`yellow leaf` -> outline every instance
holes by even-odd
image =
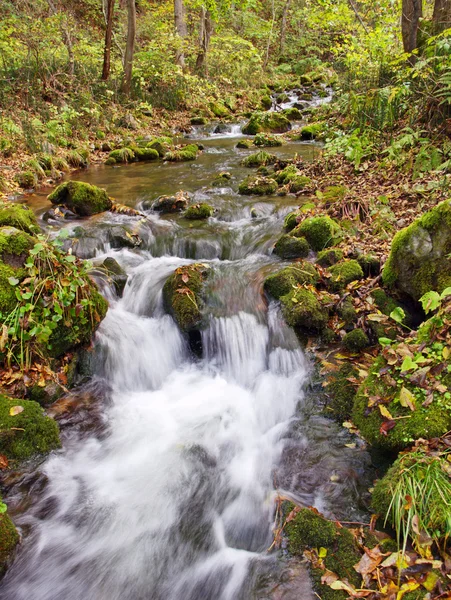
[[[327,549],[323,547],[320,547],[319,549],[318,556],[321,558],[325,558],[327,555]]]
[[[450,357],[451,353],[451,351],[449,347],[445,346],[442,351],[443,358],[446,360]]]
[[[423,587],[428,591],[431,592],[435,587],[439,578],[437,574],[432,571],[430,571],[427,575],[426,579],[422,582]]]
[[[19,406],[15,406],[11,407],[9,412],[10,416],[14,416],[24,411],[24,409],[23,407],[18,405]]]
[[[410,408],[411,412],[415,410],[415,398],[413,394],[406,388],[403,386],[401,389],[399,399],[400,403],[403,407]]]
[[[355,590],[349,585],[342,581],[338,580],[336,581],[335,581],[330,584],[330,588],[336,590],[342,590],[346,591],[351,594],[353,594]]]
[[[393,420],[393,418],[391,414],[388,410],[384,405],[379,405],[379,409],[382,416],[390,420]]]

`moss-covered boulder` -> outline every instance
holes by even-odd
[[[181,191],[172,196],[160,196],[152,205],[152,210],[165,214],[181,212],[187,209],[189,200],[189,196],[185,192]]]
[[[285,167],[277,172],[274,177],[278,184],[284,185],[290,182],[295,176],[300,175],[300,172],[294,164],[290,164]]]
[[[373,445],[388,450],[399,450],[406,447],[419,438],[428,439],[440,436],[451,429],[451,366],[443,333],[449,326],[449,318],[445,314],[438,319],[434,317],[423,324],[419,329],[416,336],[410,337],[404,342],[386,345],[381,354],[374,362],[355,399],[352,418],[364,438]]]
[[[275,180],[271,178],[264,176],[248,176],[244,181],[240,183],[238,191],[240,195],[273,195],[277,190],[277,184]]]
[[[112,284],[117,295],[120,297],[122,296],[128,277],[125,271],[113,257],[107,257],[103,262],[99,268],[102,276],[106,278],[107,282]]]
[[[59,186],[48,196],[48,200],[53,204],[62,204],[79,216],[90,216],[110,209],[113,203],[105,190],[84,182],[76,181],[70,181],[64,183]]]
[[[37,174],[30,170],[26,170],[28,171],[19,172],[15,178],[19,186],[24,189],[31,189],[36,186],[38,182]]]
[[[322,556],[321,567],[311,568],[311,574],[315,591],[324,600],[345,600],[349,595],[341,590],[333,590],[326,584],[322,584],[321,579],[326,570],[336,574],[340,580],[346,580],[357,588],[361,587],[361,579],[354,567],[359,561],[361,557],[357,543],[351,532],[344,527],[340,527],[314,511],[306,508],[300,510],[296,515],[285,527],[285,532],[288,538],[288,550],[294,555],[302,557],[304,550],[314,550]]]
[[[297,108],[293,107],[282,110],[282,114],[284,115],[291,121],[298,121],[303,119],[303,115],[301,111]]]
[[[241,149],[247,149],[252,148],[253,144],[253,141],[249,139],[242,139],[237,143],[236,148]]]
[[[292,235],[306,238],[311,248],[315,251],[320,251],[334,244],[336,236],[339,230],[338,224],[328,216],[321,216],[317,217],[309,217],[304,220],[292,231]]]
[[[312,123],[302,128],[300,134],[300,138],[307,141],[320,138],[324,135],[325,127],[323,123]]]
[[[296,329],[302,334],[321,334],[327,326],[328,316],[328,312],[315,295],[315,294],[306,289],[300,287],[289,292],[288,294],[281,297],[282,312],[287,324]]]
[[[381,266],[380,260],[376,256],[369,254],[360,254],[357,259],[366,277],[371,276],[375,276],[379,275]]]
[[[11,519],[6,511],[6,506],[1,501],[1,496],[0,498],[0,507],[2,508],[2,512],[0,512],[0,576],[3,575],[6,570],[9,561],[19,541],[19,535]]]
[[[243,133],[249,135],[255,135],[262,132],[277,133],[285,133],[291,129],[291,125],[286,116],[275,112],[253,113],[248,122],[242,129]]]
[[[230,181],[232,177],[230,173],[226,171],[218,173],[218,174],[213,181],[212,184],[213,187],[225,187],[230,185]]]
[[[364,275],[361,267],[357,261],[352,259],[347,259],[341,261],[330,267],[331,278],[329,282],[331,289],[338,291],[346,287],[350,283],[362,279]]]
[[[382,276],[385,285],[417,300],[428,291],[433,290],[440,292],[451,285],[451,261],[449,257],[451,253],[451,200],[446,200],[439,204],[408,227],[398,232],[393,240],[389,257],[383,269]]]
[[[122,148],[111,151],[105,164],[112,165],[117,163],[119,164],[132,162],[135,158],[135,152],[131,148],[127,147]],[[138,150],[140,148],[135,148]]]
[[[39,227],[35,216],[32,210],[24,204],[20,204],[3,200],[0,203],[0,227],[9,226],[26,232],[30,234],[34,234],[39,232]]]
[[[195,117],[191,117],[190,121],[191,125],[198,126],[205,125],[208,123],[208,119],[206,117],[200,116],[193,116]]]
[[[143,148],[136,148],[134,151],[136,159],[141,162],[148,161],[153,161],[158,159],[160,155],[157,149],[149,147]]]
[[[208,204],[204,203],[200,203],[189,206],[183,215],[185,219],[194,220],[202,220],[207,219],[212,216],[214,210],[212,206]]]
[[[227,117],[230,113],[230,112],[225,105],[221,102],[217,101],[218,102],[210,102],[209,107],[214,116],[218,118],[223,118]]]
[[[343,320],[345,328],[348,328],[356,322],[358,318],[358,314],[355,308],[350,296],[345,296],[336,306],[336,311],[339,317]]]
[[[174,162],[182,162],[195,160],[198,156],[199,148],[196,144],[190,144],[178,149],[167,152],[163,157],[165,161]]]
[[[369,339],[364,330],[360,328],[356,328],[349,332],[344,336],[342,341],[344,346],[348,351],[357,353],[362,351],[370,345]]]
[[[354,400],[356,393],[356,385],[350,380],[355,380],[358,375],[358,371],[351,362],[346,362],[341,366],[339,370],[332,374],[329,384],[326,388],[326,392],[329,397],[329,401],[327,405],[327,411],[331,413],[334,418],[341,423],[349,419],[352,412]]]
[[[250,155],[243,159],[241,164],[246,167],[258,167],[276,163],[277,157],[264,151],[260,151]]]
[[[282,146],[282,140],[279,138],[269,134],[260,133],[255,136],[253,141],[254,145],[260,147],[277,147]]]
[[[25,278],[26,272],[24,266],[28,256],[29,251],[35,244],[36,240],[24,231],[21,231],[13,227],[2,227],[0,230],[0,312],[3,320],[13,311],[17,304],[16,292],[15,285]]]
[[[267,277],[264,282],[264,288],[267,293],[275,299],[279,299],[288,294],[298,285],[315,285],[319,279],[319,274],[313,265],[306,261],[299,261],[289,267],[283,269],[278,272]]]
[[[297,238],[287,234],[281,236],[275,244],[273,252],[281,258],[286,259],[304,258],[308,256],[309,250],[309,245],[305,238]]]
[[[343,259],[343,251],[339,249],[332,248],[330,249],[326,249],[318,252],[316,263],[323,267],[329,267],[337,263]]]
[[[60,441],[57,423],[45,415],[41,406],[36,402],[8,397],[0,394],[0,452],[10,459],[24,460],[38,453],[43,454],[60,447]]]
[[[288,232],[292,231],[297,225],[302,214],[297,211],[295,211],[290,213],[285,217],[284,222],[284,229],[287,233]]]
[[[163,298],[165,309],[171,314],[182,331],[186,333],[199,329],[201,325],[203,317],[204,297],[203,298],[204,285],[210,270],[206,265],[199,263],[179,267],[166,281],[163,288]]]

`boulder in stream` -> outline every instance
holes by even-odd
[[[383,269],[382,276],[385,285],[402,295],[412,298],[416,301],[427,292],[433,290],[440,293],[446,288],[451,286],[451,200],[445,200],[424,215],[409,226],[396,234],[393,240],[389,257]]]
[[[273,164],[277,161],[277,157],[274,155],[266,152],[262,150],[248,156],[242,160],[241,164],[246,167],[259,167],[268,165]]]
[[[105,190],[84,182],[76,181],[69,181],[58,186],[48,197],[52,204],[62,204],[75,213],[80,216],[90,216],[110,209],[113,204]]]
[[[255,135],[262,132],[277,133],[284,133],[290,130],[291,126],[290,122],[286,116],[280,113],[272,112],[257,112],[252,114],[247,124],[242,129],[242,133],[249,135]]]
[[[178,191],[175,195],[171,196],[165,195],[159,197],[152,205],[152,209],[163,214],[174,213],[183,211],[187,208],[189,200],[189,195],[183,191]]]
[[[189,144],[179,149],[173,150],[165,153],[164,157],[163,157],[165,161],[174,162],[181,162],[195,160],[198,155],[199,149],[198,145],[194,144]]]
[[[318,217],[309,217],[305,219],[291,231],[291,235],[297,237],[304,237],[308,242],[311,248],[315,251],[320,251],[335,244],[335,239],[340,229],[338,225],[334,220],[327,216],[320,216]]]
[[[214,211],[213,207],[208,204],[204,203],[200,203],[189,206],[183,215],[183,217],[189,220],[202,220],[207,219],[212,216]]]
[[[308,256],[310,248],[306,239],[301,237],[294,237],[284,233],[277,241],[274,247],[274,254],[283,259],[287,259],[304,258]]]
[[[112,283],[118,297],[122,296],[128,277],[125,271],[113,257],[107,257],[98,269],[107,277],[107,281]]]
[[[238,191],[240,195],[273,195],[277,190],[277,184],[275,180],[271,178],[263,176],[248,176],[244,181],[240,183]]]

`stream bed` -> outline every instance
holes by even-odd
[[[351,439],[345,430],[323,416],[316,389],[309,386],[314,366],[291,329],[286,326],[276,303],[266,301],[262,289],[263,278],[286,264],[270,252],[282,229],[284,216],[299,204],[295,197],[253,197],[237,195],[238,183],[252,171],[239,165],[242,158],[253,151],[235,149],[240,130],[234,129],[228,134],[204,137],[204,152],[194,163],[139,163],[118,167],[94,167],[73,177],[105,188],[116,201],[141,210],[146,219],[105,212],[92,218],[62,224],[41,222],[49,229],[84,227],[74,252],[97,263],[112,255],[127,272],[128,278],[122,299],[104,282],[102,289],[111,306],[96,335],[93,355],[94,375],[91,381],[70,394],[78,409],[61,417],[63,448],[39,463],[30,464],[7,478],[5,500],[23,539],[13,564],[0,584],[0,599],[12,600],[313,600],[307,570],[280,550],[268,552],[272,544],[276,495],[314,506],[333,518],[360,519],[359,500],[370,458],[360,446],[349,447]],[[161,290],[166,279],[177,267],[197,261],[206,262],[214,272],[208,283],[208,325],[202,332],[202,358],[194,356],[172,318],[164,313]],[[179,215],[158,216],[149,206],[160,194],[173,194],[181,189],[193,194],[193,202],[209,202],[216,210],[208,222],[188,221]],[[292,158],[295,153],[310,161],[318,150],[315,144],[295,142],[269,150],[281,158]],[[113,227],[124,227],[143,241],[138,247],[116,248],[110,234]],[[211,188],[212,179],[221,171],[231,172],[230,187]],[[48,206],[43,193],[28,200],[41,218]]]

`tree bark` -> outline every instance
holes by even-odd
[[[280,34],[280,43],[279,52],[281,56],[284,51],[285,42],[286,38],[286,33],[288,14],[291,4],[291,0],[287,0],[284,6],[282,14]]]
[[[105,81],[109,79],[110,72],[111,50],[112,40],[113,26],[114,8],[115,0],[107,0],[106,13],[105,17],[106,21],[105,43],[104,46],[104,57],[102,75],[101,79]]]
[[[122,88],[122,92],[128,97],[130,94],[132,75],[135,44],[136,32],[136,7],[135,0],[127,0],[127,35],[125,56],[124,63],[124,76]]]
[[[183,0],[174,0],[174,20],[176,33],[180,40],[181,44],[187,35],[187,27],[185,19],[185,11],[183,3]],[[176,52],[176,63],[183,68],[185,67],[185,59],[184,55],[183,48],[178,48]]]
[[[401,25],[403,45],[405,52],[410,53],[417,48],[417,38],[419,22],[422,15],[422,0],[402,0],[402,14]],[[413,63],[413,56],[409,61]]]
[[[434,32],[436,34],[440,33],[446,29],[451,28],[451,0],[435,0],[433,16]]]
[[[213,28],[213,24],[210,11],[203,7],[201,9],[200,29],[199,36],[199,45],[200,47],[196,62],[196,70],[208,78],[208,70],[207,55]]]

